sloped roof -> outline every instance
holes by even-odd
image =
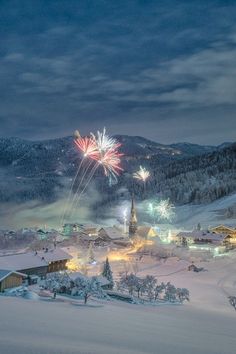
[[[225,225],[221,224],[210,228],[212,230],[218,229],[219,228],[223,228],[227,229],[231,231],[236,231],[236,230],[235,226],[229,225]]]
[[[157,235],[156,231],[150,226],[139,226],[137,230],[137,234],[142,237],[147,237],[150,231],[154,231],[156,234]]]
[[[209,240],[217,242],[223,241],[228,235],[226,234],[221,234],[204,231],[200,230],[201,231],[196,230],[194,231],[189,232],[185,231],[181,232],[176,235],[178,237],[182,237],[196,239]]]
[[[48,250],[47,252],[45,251],[38,251],[38,256],[40,257],[44,257],[45,261],[48,262],[58,261],[61,260],[65,260],[73,258],[73,257],[66,252],[60,248],[56,248],[54,249]]]
[[[12,274],[16,274],[22,276],[27,276],[26,274],[14,271],[8,270],[6,270],[0,269],[0,281],[4,280],[6,278],[10,275]]]
[[[36,253],[30,252],[20,253],[16,254],[6,255],[0,256],[0,269],[12,270],[13,271],[28,269],[34,268],[43,267],[47,266],[49,262],[61,260],[71,259],[72,258],[69,254],[58,248],[47,252],[43,251],[35,252]]]
[[[124,237],[120,231],[113,227],[104,227],[99,230],[99,234],[102,230],[104,230],[106,234],[109,238],[114,239],[112,240],[119,239],[124,238]]]

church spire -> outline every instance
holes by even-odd
[[[135,206],[134,202],[134,198],[132,195],[131,210],[130,216],[129,229],[129,236],[131,236],[131,237],[135,235],[137,230],[137,219]]]

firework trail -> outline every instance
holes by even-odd
[[[80,169],[83,163],[84,159],[84,157],[81,161],[76,173],[76,174],[73,180],[72,181],[69,192],[69,194],[64,207],[63,212],[61,219],[61,220],[60,224],[63,225],[65,220],[67,210],[69,206],[69,205],[72,195],[73,188],[80,171]]]
[[[105,176],[108,177],[110,184],[112,179],[117,180],[117,177],[123,169],[120,165],[122,153],[119,153],[118,149],[121,145],[114,138],[110,137],[106,134],[106,129],[104,128],[102,132],[98,131],[96,135],[90,132],[90,136],[81,137],[78,131],[76,135],[76,139],[74,141],[78,149],[82,153],[83,157],[82,161],[78,169],[70,190],[68,200],[68,205],[72,197],[72,193],[75,182],[79,174],[82,164],[85,159],[89,161],[88,165],[84,171],[72,200],[71,205],[68,212],[70,213],[75,205],[77,205],[79,200],[86,189],[95,173],[96,169],[100,166],[102,166]],[[81,192],[79,194],[79,191],[85,178],[86,178],[86,183]],[[68,207],[67,205],[64,211],[63,222],[67,211]],[[89,173],[89,170],[94,160],[95,164]],[[87,172],[89,174],[87,177]]]
[[[97,168],[98,168],[98,164],[95,164],[91,170],[88,176],[87,177],[87,181],[80,193],[75,194],[75,198],[73,203],[71,207],[71,211],[72,215],[73,215],[75,211],[78,206],[78,204],[81,198],[88,186],[95,173]]]
[[[72,192],[71,194],[72,200],[70,202],[70,206],[68,207],[67,214],[70,215],[72,211],[74,204],[78,202],[75,201],[77,200],[79,191],[88,172],[92,164],[92,161],[89,161],[85,169],[84,170],[79,182],[78,187],[77,187],[75,192],[72,198]]]

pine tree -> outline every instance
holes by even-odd
[[[109,289],[113,289],[114,285],[113,277],[111,268],[109,262],[108,258],[106,258],[106,260],[104,264],[102,275],[104,277],[110,282],[109,287]]]

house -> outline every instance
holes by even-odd
[[[82,229],[83,233],[89,236],[98,236],[98,233],[99,227],[95,225],[83,225]]]
[[[21,286],[23,282],[23,279],[27,277],[27,275],[19,272],[8,270],[6,270],[0,269],[0,292],[3,292],[4,290],[12,288]]]
[[[214,233],[221,234],[225,234],[234,236],[236,240],[236,228],[231,226],[223,225],[218,225],[218,226],[210,228],[210,231]]]
[[[47,273],[55,272],[68,269],[67,268],[66,264],[70,259],[74,258],[73,257],[60,248],[55,248],[50,250],[46,248],[42,251],[38,251],[37,253],[40,258],[41,256],[41,259],[45,260],[47,264]]]
[[[137,231],[137,236],[141,237],[142,238],[147,239],[158,236],[157,232],[156,231],[153,227],[149,226],[138,226]]]
[[[222,251],[233,247],[232,239],[231,235],[223,234],[218,234],[211,232],[207,230],[195,230],[190,232],[184,231],[179,233],[175,236],[175,240],[176,244],[186,246],[190,246],[190,249],[194,244],[194,248],[197,248],[196,246],[200,246],[198,248],[205,249],[204,248],[204,247],[210,250],[214,250],[216,248],[221,250]]]
[[[63,233],[65,236],[69,236],[74,234],[80,232],[82,228],[82,225],[77,223],[67,223],[63,225]]]
[[[121,240],[124,239],[124,235],[119,230],[114,227],[104,227],[100,229],[98,233],[99,237],[101,237],[103,240],[108,242]]]
[[[64,251],[58,248],[51,250],[45,249],[41,251],[20,253],[0,256],[0,269],[3,269],[20,272],[29,275],[37,275],[43,277],[48,273],[67,269],[66,264],[68,260],[72,258],[72,257]]]

